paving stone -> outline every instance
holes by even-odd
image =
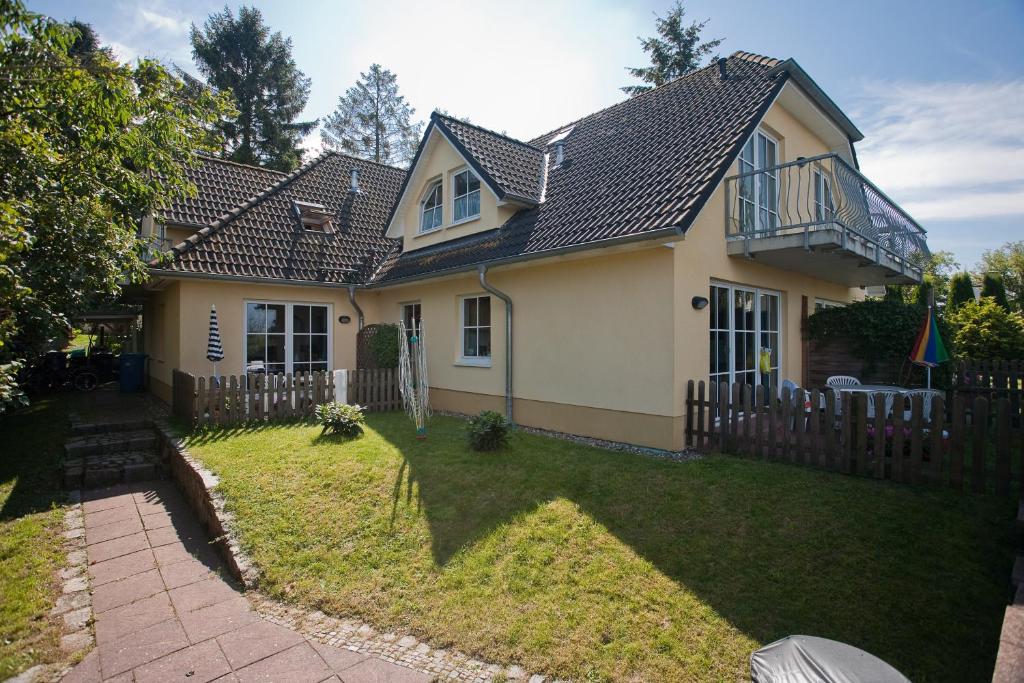
[[[87,655],[62,679],[62,683],[98,683],[102,680],[100,669],[98,652],[94,650]]]
[[[322,644],[314,641],[310,641],[311,645],[321,656],[332,670],[339,673],[366,659],[367,655],[354,652],[343,648]]]
[[[143,527],[141,519],[136,514],[129,518],[100,526],[86,527],[86,542],[90,545],[129,535],[143,531]]]
[[[87,590],[83,590],[77,592],[61,595],[57,600],[54,607],[51,611],[51,615],[57,616],[76,609],[87,606],[91,604],[91,596]]]
[[[194,583],[214,576],[209,566],[195,559],[190,559],[185,561],[159,567],[165,585],[168,589],[172,589]]]
[[[431,675],[375,658],[369,658],[341,672],[340,676],[345,683],[429,683],[435,678]]]
[[[152,596],[165,590],[159,571],[155,569],[117,581],[108,583],[98,587],[93,592],[93,608],[95,613],[99,614],[113,608],[128,604],[140,599]]]
[[[67,563],[71,566],[78,567],[87,565],[87,555],[85,550],[72,550],[67,555]]]
[[[66,629],[70,631],[75,631],[86,628],[92,618],[92,610],[86,606],[64,613],[63,617]]]
[[[1024,607],[1015,605],[1010,605],[1005,609],[1000,638],[1000,643],[1011,643],[1019,647],[1024,648]]]
[[[135,500],[131,492],[126,492],[119,489],[115,490],[107,489],[97,489],[84,492],[82,507],[87,516],[97,512],[119,507],[134,506]]]
[[[141,518],[145,529],[149,530],[161,528],[173,525],[174,520],[170,512],[163,510],[158,512],[146,515]]]
[[[240,669],[236,669],[235,674],[242,683],[252,683],[282,681],[289,681],[289,683],[318,683],[331,675],[332,672],[317,653],[308,643],[303,642],[295,646]]]
[[[137,681],[187,681],[191,683],[207,683],[232,672],[216,641],[208,640],[206,642],[188,647],[136,668],[134,674]]]
[[[134,504],[134,500],[129,496],[126,497],[126,503],[112,507],[97,511],[87,511],[85,518],[85,524],[86,528],[96,527],[133,518],[137,518],[139,516]]]
[[[161,593],[97,614],[94,623],[97,643],[102,646],[127,635],[173,618],[175,614],[166,592]]]
[[[216,639],[234,670],[238,670],[254,662],[282,651],[303,641],[302,636],[286,628],[261,620],[243,628],[221,635]],[[326,677],[331,673],[327,671],[322,678]]]
[[[87,546],[90,563],[97,563],[139,551],[149,547],[148,540],[144,531],[138,533]]]
[[[81,576],[64,581],[62,591],[65,594],[70,594],[88,590],[89,585],[86,576]]]
[[[1020,683],[1024,678],[1024,649],[1011,643],[1004,643],[999,647],[991,683]]]
[[[152,549],[146,548],[139,551],[94,564],[89,566],[89,573],[93,587],[97,587],[110,582],[122,579],[157,568]]]
[[[151,547],[156,547],[176,543],[181,543],[187,547],[208,542],[205,533],[197,523],[191,521],[147,531]]]
[[[143,665],[188,646],[188,641],[182,628],[176,619],[171,619],[127,635],[99,649],[101,669],[104,676],[108,677],[122,673]]]
[[[180,613],[179,619],[191,642],[196,643],[206,640],[260,621],[260,617],[252,611],[247,600],[242,595],[235,598],[189,612]]]
[[[63,537],[68,540],[84,539],[85,533],[85,528],[78,528],[76,529],[67,530],[63,532]]]
[[[195,559],[211,566],[219,561],[216,554],[210,545],[203,545],[193,548],[188,548],[183,544],[178,543],[154,548],[152,551],[158,565],[166,565],[191,559]]]
[[[238,592],[223,580],[217,577],[213,577],[202,581],[170,590],[169,594],[176,610],[180,613],[191,611],[231,599],[238,596]]]
[[[59,573],[60,578],[65,581],[72,579],[83,574],[84,568],[80,566],[72,566],[62,569]]]
[[[60,644],[61,650],[68,653],[75,652],[88,648],[93,644],[93,637],[88,629],[83,629],[67,634],[61,637]]]

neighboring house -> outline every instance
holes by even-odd
[[[354,367],[358,323],[423,320],[434,407],[468,413],[511,406],[516,423],[662,448],[682,447],[685,385],[691,379],[743,381],[776,389],[784,378],[804,378],[802,320],[818,307],[857,300],[864,287],[921,281],[909,257],[926,248],[923,229],[858,173],[854,145],[863,135],[796,63],[739,52],[717,63],[524,143],[435,112],[408,172],[330,152],[286,176],[205,158],[193,175],[200,197],[170,208],[152,225],[195,230],[151,267],[150,294],[145,307],[145,336],[154,393],[167,398],[172,368],[210,375],[204,352],[208,309],[216,303],[226,355],[218,370],[236,375],[253,363],[281,372]],[[506,337],[510,301],[513,334]]]

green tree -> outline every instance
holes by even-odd
[[[710,20],[700,22],[694,21],[688,26],[684,25],[685,10],[681,1],[677,0],[673,7],[664,18],[655,14],[655,26],[658,35],[645,38],[638,37],[643,49],[650,57],[651,65],[644,67],[626,67],[627,72],[648,85],[631,85],[622,87],[621,91],[634,96],[670,81],[701,67],[702,63],[724,40],[719,38],[701,42],[701,33]]]
[[[125,281],[139,281],[144,275],[141,245],[136,235],[139,222],[148,210],[192,189],[183,171],[196,152],[210,147],[205,125],[230,109],[226,99],[212,96],[184,98],[184,84],[153,60],[141,60],[133,65],[119,64],[100,48],[72,55],[81,31],[26,9],[20,0],[0,0],[0,333],[0,396],[12,400],[10,376],[18,359],[30,359],[66,333],[70,317],[96,296],[116,295]]]
[[[961,272],[954,275],[949,282],[949,288],[946,303],[946,310],[952,312],[958,309],[967,302],[975,300],[972,278],[970,274],[966,272]]]
[[[91,61],[97,53],[101,53],[108,58],[113,58],[113,51],[108,47],[102,45],[98,36],[90,24],[74,19],[67,24],[78,33],[68,50],[69,55],[85,62]]]
[[[396,75],[376,63],[371,65],[368,72],[360,74],[360,80],[339,98],[336,110],[327,117],[321,132],[323,144],[327,147],[383,164],[406,166],[414,157],[421,133],[421,125],[412,121],[415,111],[399,93]]]
[[[984,298],[979,301],[969,300],[947,317],[954,330],[954,345],[958,356],[962,358],[1011,360],[1024,358],[1024,318],[1018,313],[1009,311],[997,304],[994,298]]]
[[[190,35],[194,58],[199,70],[215,91],[232,93],[238,111],[237,116],[221,125],[226,144],[225,158],[243,163],[258,164],[284,171],[292,170],[300,164],[302,157],[301,140],[316,126],[317,121],[296,121],[308,101],[311,81],[298,69],[292,56],[292,42],[279,32],[271,33],[258,9],[243,6],[235,17],[229,8],[209,16],[202,29],[192,24]]]
[[[932,303],[934,288],[932,276],[925,275],[921,283],[913,288],[913,299],[910,303],[926,306]]]
[[[994,299],[996,303],[1005,309],[1010,311],[1006,290],[1001,276],[996,274],[986,273],[983,278],[981,293],[981,297],[990,297]]]
[[[1024,241],[1008,242],[995,250],[988,250],[983,253],[981,261],[976,268],[978,272],[995,274],[1001,277],[1007,294],[1008,302],[1012,310],[1024,312]]]

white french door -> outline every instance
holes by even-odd
[[[739,204],[740,230],[746,232],[770,230],[777,228],[779,224],[778,207],[779,195],[778,162],[778,143],[771,137],[758,129],[742,148],[738,162],[740,174],[750,174],[740,178],[739,187]]]
[[[752,386],[765,386],[767,390],[778,392],[781,364],[781,315],[780,296],[779,292],[723,283],[711,283],[710,290],[710,378],[713,387],[720,382],[748,384]]]
[[[262,301],[246,301],[245,306],[245,325],[244,346],[245,372],[262,371],[269,373],[288,373],[329,370],[332,341],[330,320],[332,316],[330,304],[297,303]]]

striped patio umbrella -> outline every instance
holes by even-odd
[[[949,356],[939,332],[936,319],[934,313],[933,306],[929,305],[927,315],[910,355],[910,360],[917,365],[925,366],[928,370],[928,387],[930,389],[931,369],[949,360]]]
[[[219,327],[215,305],[213,305],[210,312],[208,341],[206,358],[214,364],[214,376],[217,377],[216,363],[224,359],[224,354],[219,331]]]

